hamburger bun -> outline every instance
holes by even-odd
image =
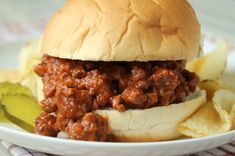
[[[200,50],[200,27],[194,11],[186,0],[112,0],[68,0],[65,6],[55,14],[49,23],[44,34],[42,46],[42,52],[51,56],[76,60],[97,61],[142,61],[165,60],[172,60],[191,59],[198,55]]]
[[[118,141],[125,142],[140,142],[147,141],[145,142],[172,140],[178,138],[183,135],[178,132],[177,128],[178,124],[185,120],[193,114],[199,108],[206,102],[206,95],[205,91],[199,90],[187,97],[187,100],[184,102],[176,104],[172,104],[168,106],[156,107],[148,109],[141,110],[135,109],[126,110],[125,112],[119,112],[115,110],[111,109],[105,110],[97,110],[96,113],[108,119],[109,127],[112,134],[114,134]]]
[[[180,103],[176,104],[172,104],[168,106],[157,107],[146,109],[130,109],[123,112],[119,112],[113,109],[105,109],[103,110],[99,109],[95,111],[95,112],[108,120],[109,129],[111,133],[115,135],[115,137],[118,141],[127,142],[140,142],[147,141],[145,142],[155,141],[172,140],[182,136],[177,129],[177,125],[189,117],[203,105],[206,101],[206,95],[205,91],[197,90],[196,92],[188,96],[185,102]],[[41,79],[38,79],[38,99],[41,100],[43,99],[43,95],[42,91],[43,85]]]
[[[200,26],[194,11],[186,0],[111,0],[68,0],[65,6],[54,15],[47,27],[44,34],[41,50],[43,54],[59,58],[64,58],[72,60],[97,61],[162,61],[187,60],[198,56],[200,51]],[[109,130],[120,141],[134,142],[143,141],[150,141],[171,140],[181,136],[177,129],[177,125],[186,119],[205,103],[206,99],[206,95],[205,91],[198,90],[194,93],[189,95],[186,101],[181,103],[165,106],[146,109],[129,109],[123,112],[119,112],[110,108],[96,110],[95,112],[108,120]],[[39,100],[43,99],[42,89],[43,85],[40,79],[38,85]]]

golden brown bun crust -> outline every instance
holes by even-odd
[[[65,6],[55,14],[47,26],[44,36],[42,48],[42,52],[52,56],[77,60],[106,61],[139,61],[162,60],[171,60],[190,59],[198,55],[200,47],[200,26],[194,12],[189,3],[185,0],[68,0]]]
[[[197,91],[188,97],[187,101],[177,104],[172,104],[168,106],[160,107],[156,107],[148,109],[142,110],[127,110],[121,113],[115,110],[97,110],[96,113],[108,119],[109,124],[109,128],[112,134],[114,134],[118,141],[127,142],[144,142],[155,141],[172,140],[177,138],[182,135],[177,131],[177,125],[186,119],[190,116],[203,105],[206,101],[206,95],[205,91]]]

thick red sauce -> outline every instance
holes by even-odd
[[[164,61],[142,62],[97,62],[62,59],[45,55],[44,56],[41,63],[35,69],[36,73],[42,78],[44,86],[44,99],[41,103],[44,113],[36,119],[36,130],[40,135],[56,136],[59,131],[66,131],[71,139],[94,141],[106,141],[109,137],[108,124],[107,120],[93,112],[97,109],[102,109],[106,107],[111,107],[121,112],[130,109],[143,109],[160,106],[166,106],[172,103],[178,103],[184,101],[186,97],[190,92],[194,92],[199,79],[197,75],[186,70],[185,65],[186,61]]]

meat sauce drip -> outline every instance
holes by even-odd
[[[166,106],[172,103],[178,103],[183,102],[188,94],[196,90],[196,86],[199,81],[198,76],[194,73],[190,72],[185,69],[186,60],[172,61],[133,62],[99,62],[72,60],[62,59],[44,55],[41,63],[36,67],[35,72],[42,78],[44,86],[43,90],[44,94],[44,99],[40,104],[44,111],[36,120],[36,132],[42,135],[55,136],[60,131],[66,131],[71,139],[95,141],[106,141],[109,137],[108,124],[106,119],[94,113],[95,109],[102,109],[106,107],[111,107],[116,110],[122,112],[128,109],[144,109],[159,106]]]

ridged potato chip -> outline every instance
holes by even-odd
[[[41,60],[42,55],[40,51],[41,47],[41,38],[37,39],[32,40],[25,45],[21,50],[19,59],[20,65],[19,71],[23,77],[26,77],[34,71],[34,67],[38,64],[40,63],[40,58]]]
[[[38,89],[37,82],[39,78],[40,80],[39,76],[34,73],[30,73],[29,75],[28,73],[28,76],[24,78],[21,82],[22,85],[27,87],[31,90],[32,94],[36,97],[38,96],[38,91],[37,87]]]
[[[207,98],[208,100],[212,100],[213,97],[215,92],[220,89],[224,89],[223,88],[217,81],[210,80],[207,80],[203,81],[199,83],[199,88],[205,90],[207,94]]]
[[[227,82],[219,80],[217,82],[222,88],[232,91],[234,94],[235,92],[235,77],[233,78],[232,76],[232,80],[229,80],[232,82]]]
[[[216,91],[213,98],[213,102],[217,111],[218,111],[221,117],[222,118],[226,116],[227,115],[229,116],[231,121],[232,125],[234,125],[234,116],[233,118],[235,111],[234,113],[235,101],[235,94],[232,92],[228,90],[220,90]],[[223,119],[226,120],[228,119]]]
[[[214,107],[213,103],[211,102],[209,102],[206,104],[198,111],[191,117],[185,121],[181,123],[178,127],[179,132],[184,135],[190,137],[196,138],[198,137],[202,137],[215,134],[224,132],[229,131],[230,127],[231,127],[230,122],[224,122],[220,117],[220,116]]]
[[[226,41],[222,41],[214,51],[200,58],[197,58],[191,61],[187,65],[187,69],[188,69],[198,74],[201,80],[198,88],[206,90],[207,94],[207,103],[189,118],[185,121],[181,123],[178,127],[179,132],[184,135],[190,137],[201,137],[221,133],[226,132],[230,130],[234,127],[235,121],[235,95],[230,91],[231,87],[225,86],[222,82],[218,80],[224,72],[226,67],[227,61],[227,57],[228,45]]]
[[[179,123],[178,129],[180,133],[186,136],[195,138],[207,136],[225,132],[229,131],[234,128],[235,120],[235,94],[232,92],[228,90],[222,89],[215,91],[212,101],[207,102],[207,103],[189,118],[185,121],[180,124]]]
[[[34,73],[34,69],[37,64],[39,64],[41,59],[42,55],[40,52],[41,42],[42,39],[40,38],[32,40],[27,44],[23,47],[20,53],[20,66],[19,70],[21,75],[22,75],[22,79],[21,84],[28,87],[32,92],[34,96],[37,96],[37,82],[38,76]]]
[[[213,51],[206,55],[200,58],[196,58],[188,62],[186,68],[191,71],[195,72],[200,77],[201,81],[206,80],[217,80],[224,72],[226,67],[227,61],[227,59],[228,45],[226,41],[221,41],[221,43],[219,43],[217,48]]]

